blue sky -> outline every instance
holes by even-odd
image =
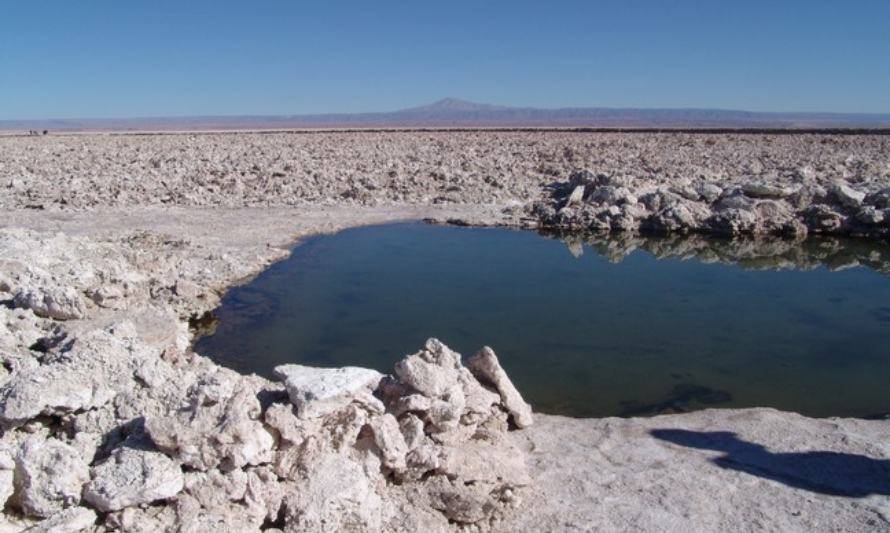
[[[413,2],[157,1],[21,1],[0,5],[0,119],[159,116],[222,114],[286,114],[391,110],[423,104],[447,96],[492,103],[544,107],[585,106],[634,107],[711,107],[771,111],[890,112],[890,0],[681,1],[666,0]]]

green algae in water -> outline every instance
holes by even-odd
[[[454,228],[412,223],[350,229],[331,236],[317,236],[296,247],[292,256],[268,269],[247,285],[232,289],[223,299],[214,333],[197,340],[196,350],[233,369],[270,376],[275,365],[293,363],[317,366],[366,366],[390,373],[394,362],[421,347],[432,335],[467,356],[485,344],[493,347],[515,384],[538,412],[579,416],[630,416],[718,407],[772,407],[813,416],[871,416],[890,411],[890,246],[851,240],[734,241],[687,237],[547,238],[532,232],[487,228]]]

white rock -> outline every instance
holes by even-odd
[[[866,193],[858,191],[846,184],[838,182],[831,186],[830,191],[842,205],[851,208],[859,207],[863,202],[866,196]]]
[[[119,308],[123,305],[124,299],[124,292],[120,287],[114,286],[106,286],[102,286],[93,288],[86,291],[86,295],[96,304],[101,307],[115,309]]]
[[[121,447],[116,449],[107,460],[92,469],[94,478],[84,489],[84,499],[101,511],[107,512],[166,499],[173,497],[182,490],[184,483],[182,471],[178,464],[166,456],[158,452]]]
[[[583,199],[585,191],[585,185],[577,185],[568,197],[565,205],[569,206],[581,203]]]
[[[63,414],[73,411],[98,407],[109,401],[119,392],[133,388],[133,371],[152,355],[151,351],[131,336],[127,322],[107,329],[90,331],[79,336],[71,347],[46,363],[17,372],[0,390],[0,423],[9,426],[20,425],[41,414]]]
[[[413,450],[423,443],[425,434],[423,421],[415,415],[408,413],[399,420],[399,425],[404,439],[409,450]]]
[[[363,532],[382,532],[383,502],[360,465],[339,454],[324,454],[314,462],[306,477],[298,482],[295,490],[287,495],[285,501],[286,516],[284,532],[305,532],[338,532],[342,531]]]
[[[231,370],[218,368],[214,373],[188,389],[182,401],[185,406],[170,405],[168,413],[146,417],[145,428],[149,436],[159,449],[188,466],[203,471],[219,467],[230,469],[267,463],[272,460],[275,439],[259,420],[262,411],[257,397],[262,383],[261,378],[240,375]]]
[[[97,517],[95,511],[87,508],[78,506],[69,508],[56,513],[36,524],[26,529],[24,533],[76,533],[91,528],[95,524]]]
[[[396,400],[393,406],[393,411],[396,416],[400,416],[404,413],[409,412],[425,412],[429,410],[431,406],[431,399],[421,394],[408,394],[410,395],[400,397]]]
[[[56,512],[79,503],[83,486],[90,479],[88,467],[76,449],[54,438],[43,440],[38,436],[25,442],[17,458],[14,474],[15,502],[26,514],[38,517],[48,517]]]
[[[401,381],[427,397],[438,397],[443,395],[457,383],[458,376],[455,368],[444,367],[436,363],[428,361],[424,356],[426,352],[422,351],[405,358],[395,364],[395,373]]]
[[[4,508],[7,502],[14,492],[14,474],[12,470],[0,470],[0,508]]]
[[[512,416],[517,427],[522,428],[529,426],[533,423],[532,409],[523,399],[501,366],[493,350],[488,347],[484,347],[467,361],[467,366],[476,377],[484,383],[488,383],[496,388],[506,409]]]
[[[405,470],[405,456],[409,451],[408,446],[401,431],[399,423],[393,415],[389,414],[385,414],[371,419],[369,424],[374,435],[374,440],[381,453],[384,465],[389,468],[397,472]]]
[[[697,186],[696,190],[703,199],[708,202],[714,202],[720,197],[723,192],[722,188],[712,183],[704,182]]]
[[[742,187],[743,192],[748,196],[754,198],[784,198],[789,196],[794,193],[794,190],[788,187],[761,182],[756,182],[752,183],[745,183]]]
[[[16,292],[14,296],[14,305],[31,310],[38,316],[60,320],[79,319],[84,317],[86,313],[86,306],[83,299],[73,287],[61,287],[49,286],[47,287],[34,287],[24,288]]]
[[[285,492],[285,485],[279,482],[277,477],[272,470],[267,467],[259,467],[248,471],[245,495],[244,499],[245,503],[252,513],[262,517],[266,520],[272,521],[277,520]]]
[[[466,407],[466,399],[461,386],[456,384],[451,387],[439,398],[433,400],[428,414],[429,420],[437,430],[443,432],[455,429],[460,423],[461,417]]]
[[[274,371],[277,378],[284,382],[290,399],[296,408],[298,416],[302,418],[319,417],[344,407],[353,401],[354,397],[361,392],[373,390],[384,376],[375,370],[356,367],[328,368],[318,368],[292,364],[277,366]]]
[[[491,408],[501,400],[499,394],[488,389],[481,385],[467,368],[462,368],[459,373],[459,380],[464,394],[466,406],[464,416],[476,416],[476,418],[483,418],[488,416],[491,412]]]

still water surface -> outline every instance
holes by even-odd
[[[196,350],[231,368],[270,376],[274,365],[295,363],[318,366],[366,365],[388,373],[397,359],[420,348],[426,338],[434,336],[467,356],[486,343],[494,348],[512,379],[536,411],[577,416],[632,416],[715,407],[767,406],[817,416],[875,416],[890,412],[890,246],[852,241],[808,241],[804,246],[781,241],[725,241],[700,238],[570,238],[563,241],[531,232],[486,228],[457,228],[408,223],[354,229],[310,239],[296,248],[290,258],[274,265],[247,285],[230,290],[217,312],[215,332],[198,340]]]

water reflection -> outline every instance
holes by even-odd
[[[887,243],[831,238],[797,242],[778,239],[717,239],[700,236],[554,235],[544,238],[534,232],[489,228],[456,228],[411,223],[359,228],[310,239],[246,286],[234,288],[224,297],[214,332],[196,342],[196,350],[240,371],[269,375],[275,365],[293,362],[318,366],[366,366],[389,373],[394,362],[434,335],[467,356],[485,344],[494,347],[517,386],[538,411],[579,416],[626,416],[688,411],[702,408],[767,406],[817,416],[875,416],[890,411],[886,379],[890,372],[890,247]]]
[[[612,263],[619,263],[636,251],[643,251],[658,259],[670,259],[693,260],[708,264],[716,263],[741,266],[746,269],[759,270],[810,270],[822,267],[835,271],[862,266],[886,275],[890,275],[890,243],[883,241],[844,238],[816,237],[800,240],[783,239],[771,237],[724,239],[696,234],[689,235],[650,236],[621,233],[617,234],[562,234],[545,232],[541,235],[561,240],[576,259],[583,255],[585,246]]]

